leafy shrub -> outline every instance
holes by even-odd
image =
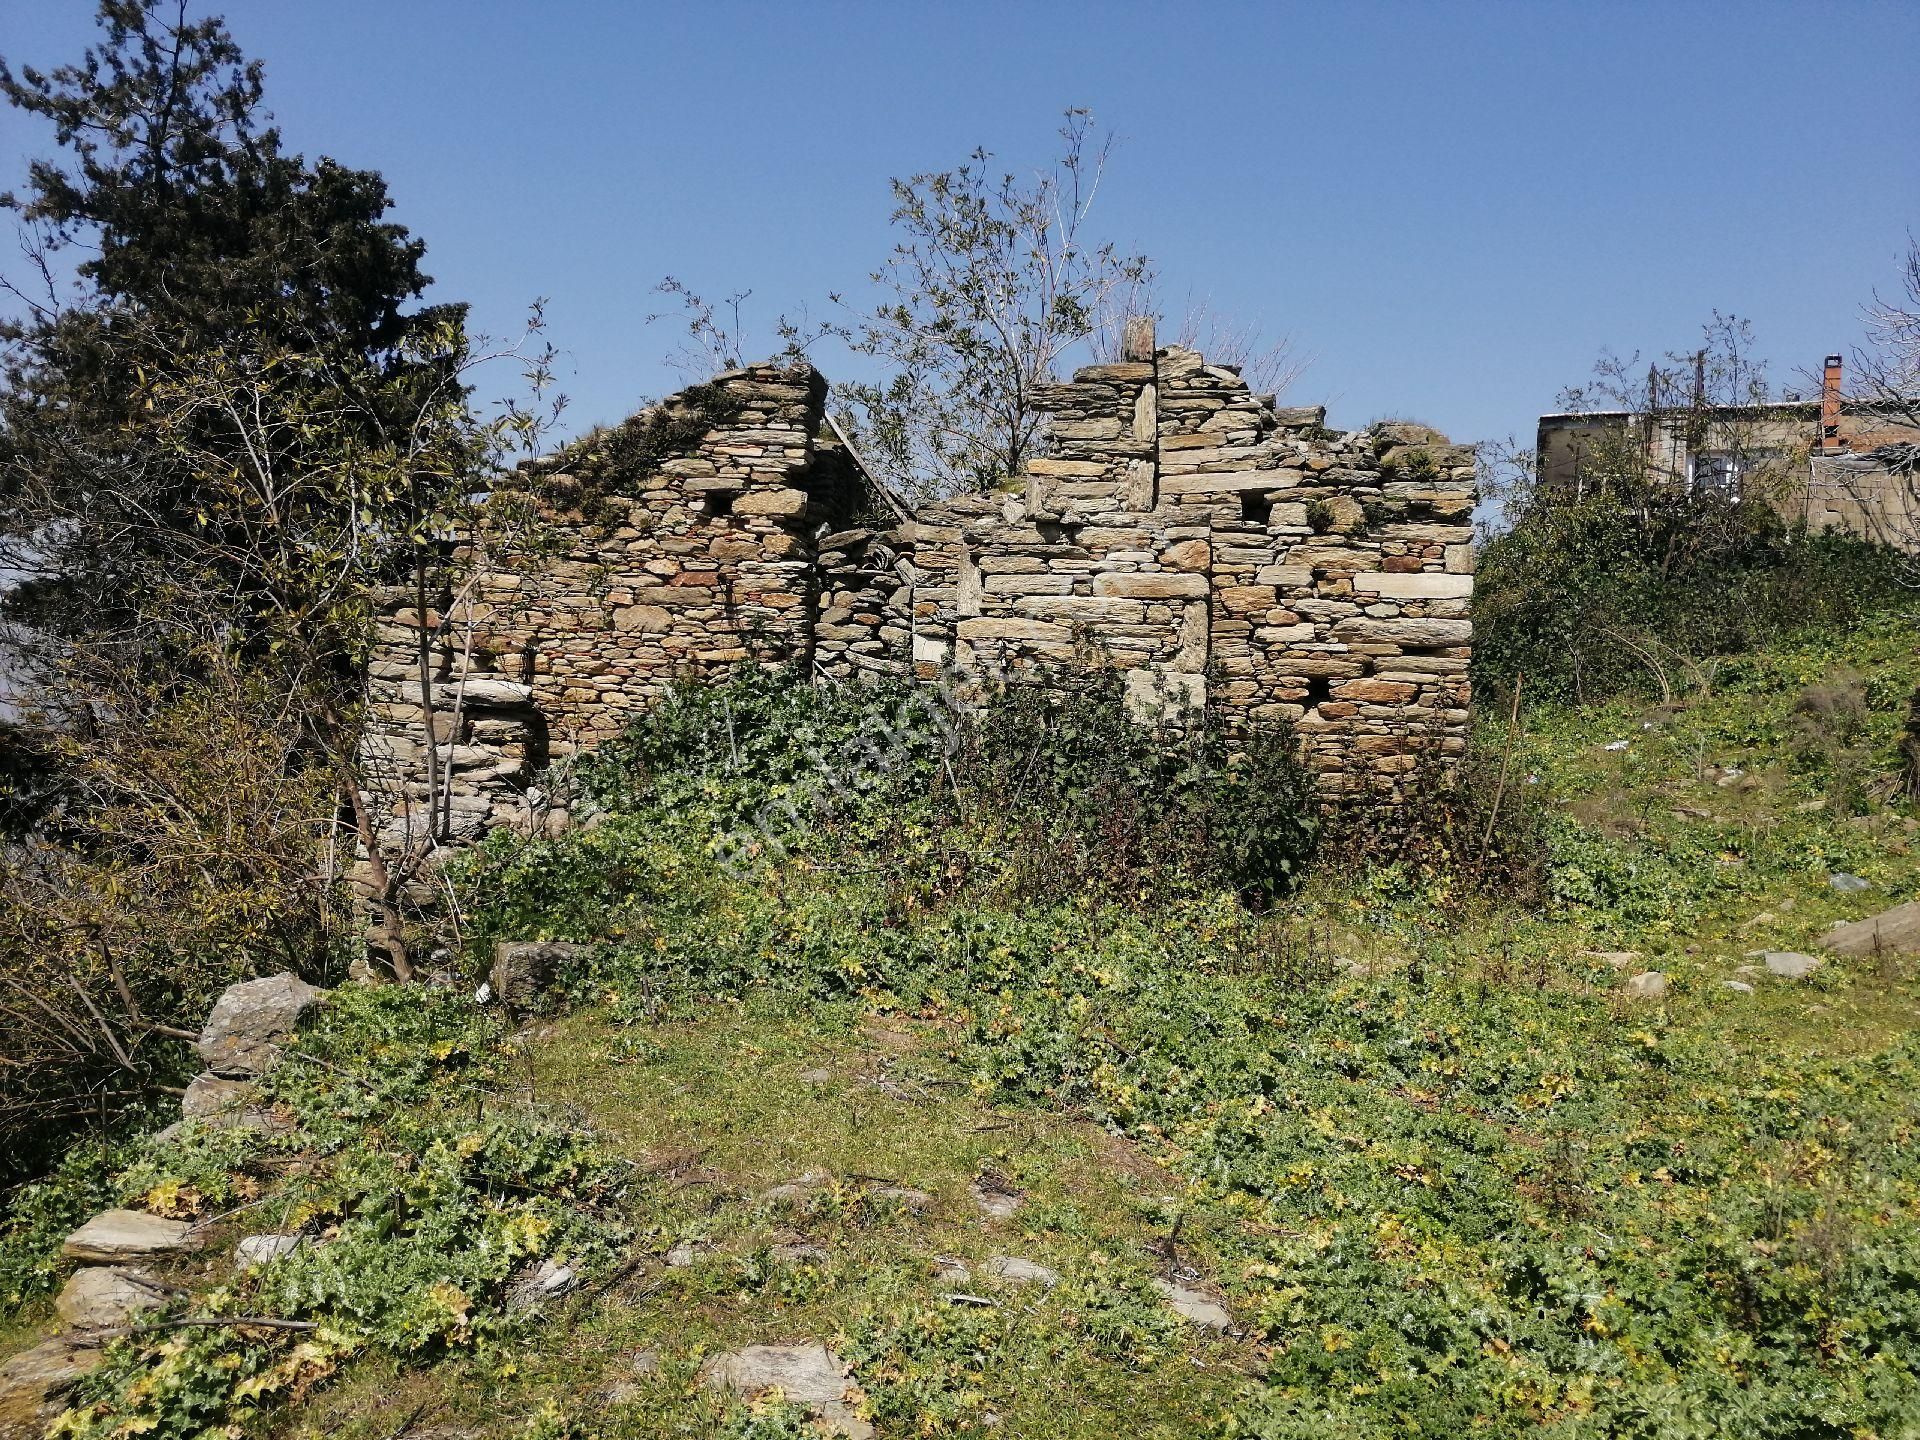
[[[580,780],[592,800],[613,811],[649,811],[706,827],[709,846],[735,863],[763,862],[798,849],[857,846],[899,856],[906,839],[948,829],[968,835],[969,865],[999,852],[1019,887],[1032,894],[1063,895],[1089,883],[1134,896],[1176,877],[1228,887],[1255,903],[1267,902],[1295,884],[1318,836],[1311,786],[1284,726],[1232,738],[1211,714],[1186,727],[1144,725],[1129,711],[1120,676],[1108,668],[1063,672],[993,692],[976,708],[959,705],[948,691],[907,684],[813,685],[792,672],[749,669],[725,685],[679,689],[583,767]]]
[[[285,690],[213,653],[196,677],[98,688],[116,711],[114,725],[43,731],[60,768],[61,806],[34,837],[9,847],[0,875],[0,1184],[40,1173],[80,1126],[107,1127],[152,1098],[159,1086],[183,1084],[197,1067],[174,1031],[195,1030],[227,984],[283,969],[324,981],[342,950],[348,909],[326,881],[325,845],[337,781],[302,752],[304,736],[286,717]],[[74,683],[99,677],[76,659]]]
[[[5,1219],[0,1224],[0,1316],[10,1314],[36,1296],[52,1292],[64,1272],[58,1254],[60,1242],[86,1219],[118,1198],[117,1176],[137,1153],[137,1141],[126,1136],[94,1135],[67,1146],[56,1168],[42,1179],[15,1187],[5,1195]],[[126,1122],[128,1130],[137,1133],[136,1116]]]
[[[1848,624],[1869,613],[1906,604],[1895,551],[1850,537],[1791,529],[1757,499],[1734,505],[1714,497],[1656,493],[1632,503],[1605,494],[1580,501],[1534,499],[1511,529],[1487,542],[1479,557],[1475,589],[1474,682],[1490,693],[1507,691],[1522,673],[1529,697],[1590,702],[1622,693],[1690,687],[1689,665],[1710,656],[1752,650],[1807,624]]]
[[[929,800],[942,763],[953,747],[957,718],[938,693],[900,680],[856,685],[814,685],[792,670],[745,667],[722,685],[691,684],[675,688],[619,738],[601,747],[581,769],[581,783],[590,798],[607,809],[697,813],[702,823],[742,844],[759,843],[779,849],[802,841],[811,828],[853,826]]]
[[[1795,723],[1795,760],[1802,771],[1821,777],[1839,814],[1866,814],[1871,758],[1867,718],[1868,698],[1858,676],[1842,673],[1832,679],[1806,687],[1794,701],[1791,714]]]
[[[1038,822],[1052,895],[1068,894],[1089,881],[1126,894],[1155,887],[1162,872],[1173,869],[1232,890],[1254,903],[1265,903],[1293,887],[1319,835],[1310,779],[1297,760],[1290,730],[1275,726],[1232,738],[1210,712],[1184,728],[1144,725],[1130,712],[1118,672],[1101,670],[1058,678],[1053,685],[1008,687],[994,695],[965,728],[958,786],[974,804]]]
[[[1416,767],[1403,781],[1401,807],[1389,825],[1369,813],[1337,818],[1326,846],[1347,866],[1392,868],[1420,879],[1420,889],[1434,899],[1456,899],[1475,892],[1522,904],[1538,904],[1546,898],[1551,818],[1528,774],[1524,736],[1482,715],[1472,732],[1465,755],[1448,758],[1432,747],[1416,753]]]

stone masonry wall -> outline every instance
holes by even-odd
[[[739,663],[797,663],[826,678],[958,672],[1011,677],[1089,660],[1120,667],[1142,712],[1210,702],[1235,726],[1292,720],[1328,799],[1392,804],[1424,749],[1455,756],[1466,744],[1473,453],[1416,424],[1334,433],[1318,408],[1278,409],[1228,368],[1179,347],[1153,348],[1150,328],[1135,326],[1123,362],[1086,367],[1039,397],[1051,416],[1050,450],[1002,489],[904,511],[869,481],[825,420],[825,382],[809,367],[736,370],[528,469],[539,540],[485,535],[453,571],[470,577],[423,615],[416,598],[395,594],[370,673],[373,722],[365,743],[388,843],[461,844],[494,825],[551,823],[533,786],[540,766],[611,737],[678,679],[719,673]],[[671,442],[640,467],[614,464],[623,441],[646,435]],[[429,815],[428,735],[449,792]],[[422,620],[431,700],[422,704]]]
[[[1393,800],[1425,748],[1450,757],[1465,748],[1474,454],[1421,425],[1389,424],[1351,435],[1326,430],[1320,408],[1277,409],[1229,368],[1208,365],[1197,353],[1171,346],[1119,364],[1086,367],[1042,397],[1053,418],[1051,450],[1007,491],[924,506],[911,523],[880,535],[835,537],[837,560],[884,547],[889,559],[864,591],[844,577],[842,607],[851,617],[865,608],[909,632],[907,653],[923,678],[945,665],[1017,675],[1025,668],[1074,663],[1089,651],[1126,671],[1129,690],[1143,709],[1207,701],[1239,727],[1282,718],[1294,722],[1327,796]],[[853,674],[853,664],[837,664],[839,636],[821,635],[817,657],[828,674]]]
[[[450,555],[459,590],[432,596],[427,607],[398,589],[382,616],[368,681],[371,723],[362,747],[380,809],[375,819],[388,854],[468,842],[496,824],[531,824],[543,798],[529,790],[540,767],[616,735],[678,678],[719,673],[748,659],[806,664],[812,657],[820,596],[814,535],[847,520],[863,500],[864,478],[836,441],[819,439],[827,385],[813,370],[760,366],[724,374],[610,431],[524,469],[526,522]],[[669,451],[645,464],[621,464],[621,449],[649,438]],[[428,734],[436,747],[431,762],[452,785],[431,786]]]

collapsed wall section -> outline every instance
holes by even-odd
[[[1052,417],[1050,452],[1031,461],[1005,490],[926,506],[893,539],[910,554],[915,579],[911,612],[912,656],[922,675],[937,667],[1014,680],[1081,662],[1116,666],[1127,672],[1130,686],[1152,686],[1155,676],[1202,700],[1207,642],[1206,533],[1159,512],[1153,486],[1158,420],[1152,360],[1086,367],[1069,383],[1047,387],[1037,398]]]

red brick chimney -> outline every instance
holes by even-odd
[[[1846,443],[1839,435],[1842,409],[1842,357],[1836,353],[1825,356],[1821,404],[1820,431],[1818,449],[1824,452],[1834,451],[1846,448]]]

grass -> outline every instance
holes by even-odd
[[[795,1014],[782,1007],[722,1005],[696,1021],[651,1026],[643,1040],[588,1013],[535,1029],[528,1078],[544,1102],[575,1115],[644,1176],[633,1197],[638,1240],[633,1271],[602,1297],[563,1303],[506,1367],[454,1364],[414,1383],[405,1394],[439,1425],[509,1430],[550,1403],[576,1415],[589,1402],[605,1432],[641,1436],[719,1433],[729,1414],[695,1380],[705,1357],[747,1344],[823,1339],[847,1354],[922,1351],[911,1373],[874,1365],[861,1378],[881,1415],[928,1409],[916,1392],[936,1370],[942,1382],[930,1411],[969,1428],[998,1422],[1010,1434],[1182,1436],[1206,1427],[1247,1375],[1250,1347],[1180,1324],[1146,1286],[1156,1273],[1206,1267],[1207,1227],[1183,1227],[1180,1241],[1163,1254],[1172,1220],[1186,1210],[1185,1185],[1086,1121],[982,1105],[940,1060],[938,1028],[832,1006]],[[372,1436],[391,1423],[393,1372],[382,1371],[335,1390],[302,1419],[301,1433]],[[1051,1294],[999,1284],[983,1268],[996,1254],[1035,1260],[1065,1277]],[[1010,1219],[988,1218],[970,1190],[984,1172],[1024,1198]],[[961,1291],[994,1304],[954,1302],[936,1276],[940,1258],[961,1260],[974,1274]],[[797,1199],[765,1198],[767,1192],[811,1173],[829,1178]],[[932,1197],[923,1212],[884,1198],[888,1186],[910,1186]],[[635,1378],[633,1356],[655,1359],[658,1372]],[[781,1246],[819,1251],[784,1260]]]
[[[1515,740],[1517,790],[1546,861],[1537,897],[1468,892],[1447,864],[1322,865],[1287,903],[1256,917],[1203,885],[1168,884],[1146,900],[1033,891],[1047,857],[998,866],[1004,833],[949,831],[898,803],[823,825],[783,863],[744,877],[715,865],[704,792],[626,807],[560,841],[505,847],[469,880],[474,931],[607,939],[556,1012],[511,1035],[489,1029],[455,996],[432,1023],[371,1008],[330,1018],[321,1054],[405,1073],[388,1109],[333,1113],[352,1090],[285,1081],[302,1126],[280,1160],[320,1154],[321,1223],[343,1224],[387,1180],[329,1173],[362,1148],[405,1171],[405,1143],[459,1145],[482,1111],[506,1127],[475,1156],[590,1133],[579,1173],[621,1175],[616,1206],[573,1235],[587,1283],[528,1315],[503,1310],[506,1264],[479,1265],[432,1205],[512,1229],[519,1214],[568,1215],[567,1182],[525,1201],[483,1185],[434,1192],[415,1222],[442,1258],[392,1274],[428,1293],[438,1265],[461,1270],[473,1319],[416,1348],[334,1300],[310,1311],[358,1337],[333,1374],[247,1413],[248,1432],[390,1440],[407,1427],[484,1435],[787,1437],[806,1433],[790,1406],[724,1402],[697,1383],[706,1358],[742,1344],[822,1339],[848,1360],[880,1435],[1511,1435],[1889,1437],[1920,1428],[1920,982],[1909,959],[1830,960],[1805,983],[1747,973],[1759,948],[1816,949],[1826,926],[1920,894],[1912,811],[1877,788],[1916,669],[1912,621],[1881,620],[1729,661],[1684,705],[1533,709]],[[192,1183],[214,1198],[262,1161],[188,1145],[122,1177],[128,1195]],[[1225,1298],[1239,1329],[1222,1337],[1180,1322],[1151,1285],[1170,1274]],[[995,1285],[982,1267],[995,1254],[1028,1258],[1063,1275],[1051,1292]],[[979,1178],[1025,1198],[1011,1219],[986,1216],[970,1190]],[[374,1273],[400,1235],[365,1233],[340,1255]],[[965,1262],[982,1305],[951,1299],[939,1257]],[[1634,1000],[1621,981],[1644,968],[1669,977],[1664,1000]],[[1860,700],[1841,714],[1807,699],[1838,686]],[[32,1339],[30,1299],[0,1349]],[[1845,895],[1828,878],[1844,870],[1874,887]],[[948,884],[959,848],[973,869]]]

